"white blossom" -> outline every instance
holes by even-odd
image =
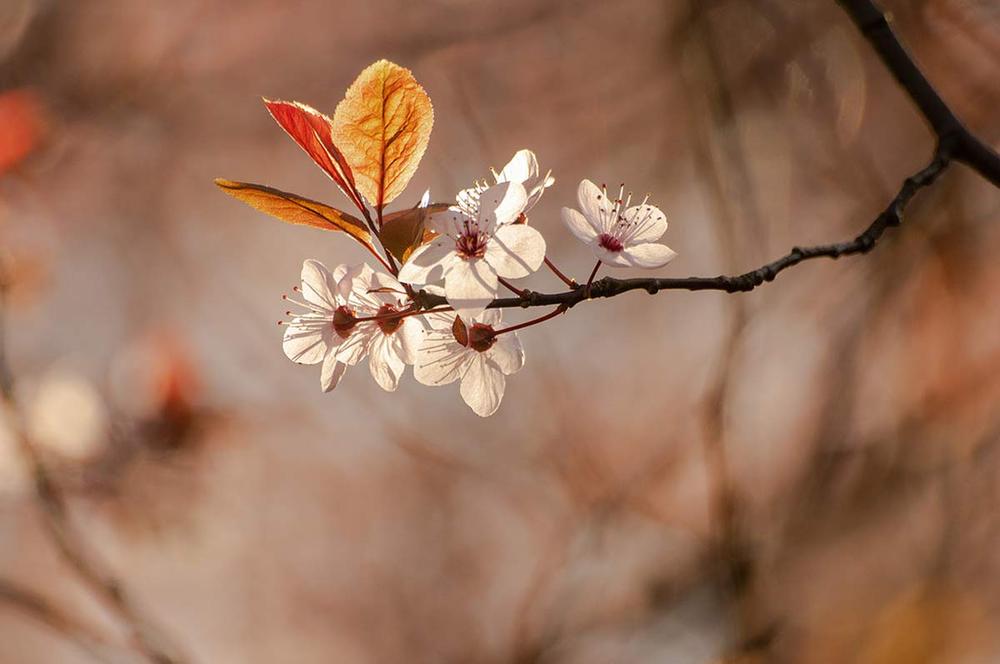
[[[609,198],[605,187],[599,188],[586,178],[580,184],[578,190],[578,200],[580,211],[563,207],[562,212],[562,221],[576,237],[588,245],[599,260],[610,266],[625,267],[657,268],[666,264],[676,256],[676,252],[664,245],[656,242],[668,228],[664,213],[659,208],[647,204],[648,196],[638,205],[631,206],[631,192],[623,199],[624,185],[616,198]]]
[[[409,299],[402,285],[390,275],[373,271],[367,264],[350,267],[341,264],[331,273],[317,260],[304,261],[302,272],[301,300],[285,298],[306,310],[292,317],[284,334],[283,348],[287,356],[294,361],[305,364],[322,363],[321,386],[324,391],[331,391],[349,367],[368,357],[371,374],[378,384],[387,391],[395,391],[406,364],[412,364],[421,336],[422,326],[415,316],[391,316],[410,307]]]
[[[515,153],[512,158],[499,173],[495,169],[490,169],[495,183],[514,182],[522,185],[526,189],[527,200],[522,213],[526,215],[540,199],[544,193],[545,189],[553,185],[555,180],[551,175],[551,170],[541,177],[537,159],[533,151],[526,149],[521,149]],[[473,187],[460,191],[456,199],[460,202],[467,199],[477,199],[490,185],[484,181],[477,181]]]
[[[428,219],[428,226],[439,235],[414,251],[398,273],[401,281],[421,286],[443,279],[445,296],[449,303],[466,322],[470,322],[495,298],[499,284],[498,278],[521,278],[537,270],[543,262],[545,251],[545,240],[537,230],[527,225],[514,223],[525,209],[527,194],[522,184],[515,182],[504,182],[485,189],[476,197],[460,197],[457,205]]]
[[[302,364],[321,364],[321,389],[326,392],[334,389],[346,370],[346,364],[337,360],[335,351],[343,339],[335,330],[338,309],[346,306],[351,284],[343,279],[348,270],[346,265],[338,266],[332,274],[322,263],[312,258],[304,261],[301,273],[301,287],[295,290],[303,297],[300,301],[286,296],[285,299],[301,307],[304,311],[293,316],[286,325],[282,345],[287,358]]]
[[[452,313],[432,313],[424,316],[429,327],[419,348],[414,366],[414,377],[422,384],[434,386],[460,381],[460,392],[464,401],[477,414],[483,417],[491,415],[499,408],[505,389],[505,377],[519,371],[524,366],[524,353],[516,332],[494,333],[502,317],[498,309],[490,309],[481,313],[468,325]]]

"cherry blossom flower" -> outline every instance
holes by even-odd
[[[391,315],[409,308],[408,298],[402,285],[391,276],[373,271],[367,264],[350,267],[341,264],[331,273],[317,260],[304,261],[302,272],[301,300],[285,298],[305,309],[304,313],[296,314],[287,325],[283,340],[283,348],[287,356],[294,361],[305,364],[322,363],[321,386],[325,392],[334,389],[347,368],[368,357],[371,374],[380,387],[388,391],[395,391],[406,364],[412,362],[421,339],[422,324],[413,317],[396,317]]]
[[[410,309],[411,302],[403,286],[393,277],[385,273],[374,271],[367,263],[349,269],[345,278],[350,280],[348,303],[342,313],[342,321],[338,333],[343,339],[336,351],[337,360],[351,366],[355,365],[367,356],[372,377],[386,391],[395,391],[406,364],[413,364],[422,336],[423,327],[417,316],[391,316]]]
[[[609,266],[655,268],[663,266],[676,256],[676,252],[664,245],[656,242],[668,228],[664,213],[659,208],[647,204],[648,196],[638,205],[631,206],[631,192],[623,201],[624,185],[620,190],[617,198],[609,199],[605,187],[599,188],[585,178],[578,187],[578,202],[582,212],[566,207],[562,208],[562,220],[569,230],[579,239],[588,245],[599,260]]]
[[[301,274],[301,287],[295,290],[302,295],[302,301],[285,296],[286,300],[301,307],[305,312],[294,315],[286,327],[283,337],[283,350],[290,360],[303,364],[321,364],[321,388],[325,393],[334,389],[348,366],[336,359],[336,349],[344,339],[337,331],[338,310],[347,305],[347,296],[350,291],[350,281],[345,279],[348,269],[346,265],[338,266],[332,274],[320,261],[309,259],[303,262]]]
[[[541,177],[536,155],[529,149],[521,149],[515,153],[512,158],[499,173],[491,168],[491,173],[496,183],[515,182],[524,186],[527,194],[527,201],[522,213],[526,215],[540,199],[544,193],[545,189],[553,185],[555,181],[551,176],[551,170]],[[457,200],[462,201],[469,198],[477,199],[490,185],[485,181],[477,181],[472,188],[462,190],[458,195]]]
[[[491,415],[499,408],[505,389],[505,377],[519,371],[524,366],[524,353],[516,332],[494,334],[502,316],[496,308],[481,313],[468,325],[459,317],[451,313],[436,312],[424,316],[429,327],[419,348],[414,366],[414,377],[422,384],[434,386],[449,384],[460,379],[460,392],[464,401],[477,414],[483,417]]]
[[[485,189],[477,196],[460,197],[457,205],[428,219],[428,225],[438,236],[416,250],[402,267],[399,274],[400,281],[421,286],[433,283],[443,277],[445,297],[458,314],[469,324],[495,298],[499,283],[498,278],[521,278],[537,270],[544,260],[545,240],[537,230],[523,224],[514,224],[525,208],[528,197],[523,185],[516,182],[504,182]]]

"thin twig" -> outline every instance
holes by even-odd
[[[102,653],[111,649],[111,644],[98,632],[67,614],[50,600],[35,592],[6,579],[0,579],[0,602],[20,611],[29,617],[58,633],[96,661],[103,662],[111,661]]]
[[[5,326],[7,284],[4,267],[0,263],[0,399],[6,420],[28,466],[34,487],[36,501],[42,514],[42,523],[64,561],[72,568],[82,582],[127,629],[130,641],[135,650],[155,664],[180,664],[183,660],[158,629],[153,626],[136,608],[120,582],[103,568],[78,535],[71,522],[65,497],[43,462],[41,457],[28,435],[17,399],[14,378],[6,355]]]

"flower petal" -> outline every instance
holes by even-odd
[[[510,375],[520,370],[524,365],[525,360],[524,351],[516,332],[509,332],[497,336],[494,344],[486,354],[490,360],[494,362],[503,374]]]
[[[596,237],[590,244],[590,247],[596,257],[603,263],[609,266],[616,267],[630,267],[633,265],[624,257],[624,250],[613,252],[606,249],[600,245]]]
[[[352,366],[358,363],[367,355],[371,341],[376,334],[382,334],[377,325],[371,322],[357,324],[352,330],[349,336],[341,342],[336,351],[336,355],[338,360]]]
[[[463,399],[478,416],[485,417],[492,415],[498,408],[501,402],[505,387],[505,378],[500,369],[481,353],[473,352],[477,357],[473,358],[462,377],[460,391]]]
[[[522,184],[514,182],[504,182],[492,186],[481,192],[479,200],[479,215],[477,221],[480,229],[491,234],[495,227],[515,221],[524,209],[527,201],[527,194]]]
[[[427,334],[418,352],[417,360],[414,364],[414,378],[423,385],[436,386],[450,383],[460,378],[466,369],[469,361],[476,352],[464,347],[457,343],[450,331],[444,332],[432,332]]]
[[[622,256],[631,266],[645,268],[656,268],[661,267],[666,264],[678,254],[665,245],[653,243],[644,243],[627,247],[621,252]]]
[[[337,385],[339,381],[346,371],[347,365],[337,360],[335,352],[328,352],[324,359],[321,370],[321,387],[324,392],[332,391]]]
[[[443,273],[456,259],[454,242],[449,237],[441,237],[416,249],[401,268],[398,277],[400,282],[415,284],[426,284],[440,279]]]
[[[524,184],[527,181],[538,177],[539,169],[536,156],[531,150],[525,149],[521,149],[515,153],[511,160],[505,165],[501,172],[495,175],[496,182],[515,182]]]
[[[551,175],[550,170],[538,183],[528,189],[528,199],[525,206],[524,212],[526,213],[534,207],[543,195],[545,190],[550,187],[555,183],[555,179]]]
[[[562,221],[572,234],[585,243],[590,243],[597,237],[598,232],[591,221],[577,210],[571,208],[563,207],[561,213]]]
[[[641,205],[628,208],[623,215],[624,219],[631,226],[621,240],[627,245],[657,241],[667,229],[668,225],[665,215],[658,207],[650,205]]]
[[[502,278],[519,278],[524,277],[537,270],[541,265],[545,255],[546,245],[543,236],[535,229],[527,225],[517,224],[498,227],[488,243],[484,258]]]
[[[580,209],[598,234],[610,230],[611,221],[609,218],[611,206],[604,191],[585,178],[579,185],[577,195]]]
[[[498,275],[484,259],[457,260],[445,276],[445,291],[448,302],[453,308],[466,322],[470,322],[487,307],[496,295],[498,284]]]
[[[327,325],[305,317],[294,317],[283,333],[282,348],[288,358],[293,361],[303,364],[315,364],[321,362],[329,349],[334,345],[332,321]]]
[[[467,218],[465,214],[460,210],[456,208],[450,208],[446,210],[428,215],[425,221],[425,228],[441,235],[449,235],[456,236],[461,232],[462,224]]]
[[[393,335],[398,338],[400,346],[400,356],[405,363],[412,364],[416,361],[419,349],[423,341],[425,332],[423,326],[416,316],[412,316],[404,319],[401,325]]]
[[[377,384],[385,391],[396,391],[400,378],[405,368],[405,364],[398,354],[398,349],[394,348],[393,337],[382,334],[378,334],[372,341],[370,346],[369,365],[370,371]]]
[[[312,259],[307,259],[303,264],[301,272],[301,289],[303,297],[306,301],[323,309],[329,311],[335,310],[337,306],[335,297],[336,285],[332,276],[327,268],[319,261]]]

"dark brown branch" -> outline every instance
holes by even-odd
[[[794,248],[787,254],[757,269],[735,276],[619,279],[608,277],[598,280],[588,287],[582,286],[560,293],[538,293],[527,291],[522,297],[494,299],[489,308],[505,308],[561,305],[571,307],[586,299],[613,297],[632,290],[644,290],[651,294],[667,290],[717,290],[729,293],[746,292],[774,279],[780,272],[807,260],[868,253],[873,248],[888,228],[899,225],[907,205],[919,190],[932,184],[946,169],[952,160],[963,162],[992,184],[1000,188],[1000,155],[976,137],[964,126],[922,73],[893,32],[884,13],[871,0],[837,0],[872,46],[881,60],[914,102],[937,136],[937,148],[929,165],[905,180],[896,195],[881,214],[860,234],[852,240],[838,243]],[[445,303],[445,298],[422,292],[417,297],[421,306],[427,308]]]
[[[558,293],[539,293],[527,291],[523,297],[501,298],[494,300],[488,307],[493,308],[530,307],[560,305],[571,307],[584,300],[612,297],[634,290],[644,290],[651,294],[668,290],[715,290],[729,293],[748,292],[765,283],[773,280],[779,273],[804,261],[819,258],[838,258],[842,256],[866,253],[873,249],[886,230],[901,223],[905,208],[919,190],[930,185],[945,171],[950,161],[947,151],[939,147],[930,163],[920,171],[906,179],[886,209],[860,234],[852,240],[838,243],[794,248],[787,254],[757,269],[735,276],[671,278],[643,278],[621,279],[606,277],[593,282],[589,287],[584,286]],[[443,296],[433,295],[422,291],[418,296],[421,306],[427,308],[447,303]]]
[[[942,144],[947,146],[953,158],[966,164],[995,186],[1000,187],[1000,156],[988,145],[976,137],[966,128],[940,96],[920,70],[894,33],[886,16],[872,0],[837,0],[872,46],[882,62],[886,66],[926,119]]]

